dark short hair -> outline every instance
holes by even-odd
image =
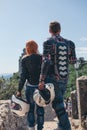
[[[61,30],[61,26],[59,22],[53,21],[55,22],[51,22],[49,26],[49,30],[53,33],[56,33],[60,31]]]

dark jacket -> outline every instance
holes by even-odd
[[[59,35],[55,35],[57,36],[54,36],[50,38],[43,43],[43,60],[41,70],[41,75],[42,75],[40,80],[44,80],[44,79],[47,75],[49,76],[53,75],[58,76],[59,80],[60,78],[63,79],[67,79],[68,75],[68,65],[69,63],[74,64],[76,61],[75,46],[75,45],[72,41],[68,40],[67,40],[63,38]]]
[[[33,85],[37,85],[39,82],[39,78],[41,69],[42,57],[41,55],[37,54],[32,54],[32,55],[24,57],[21,62],[21,71],[19,83],[18,91],[21,91],[23,87],[26,80],[30,83],[29,84]]]

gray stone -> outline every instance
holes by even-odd
[[[45,121],[52,121],[56,116],[54,109],[53,109],[51,104],[49,104],[45,109],[44,107],[45,111],[45,115],[44,118],[45,116]]]
[[[0,104],[0,130],[28,130],[27,122],[27,118],[25,117],[20,117],[11,112],[9,103],[4,103],[4,102]]]
[[[81,124],[85,124],[83,125],[81,126],[85,129],[83,130],[87,130],[86,121],[87,123],[87,117],[86,119],[87,113],[87,76],[83,76],[77,79],[77,88],[78,102],[78,110],[80,122]]]
[[[74,119],[78,119],[78,111],[77,98],[77,91],[75,90],[71,92],[71,96],[72,108],[72,118]]]

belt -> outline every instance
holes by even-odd
[[[33,85],[27,82],[26,85],[29,86],[33,87],[37,87],[39,85],[34,85],[33,83]]]

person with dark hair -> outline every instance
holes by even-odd
[[[56,115],[59,120],[58,126],[60,130],[71,130],[71,126],[69,121],[67,113],[64,106],[64,94],[66,89],[68,78],[69,71],[68,69],[69,63],[73,63],[72,64],[76,63],[75,45],[74,44],[71,40],[68,40],[60,36],[61,28],[61,26],[59,22],[53,21],[55,22],[51,22],[49,26],[49,32],[51,33],[51,37],[44,42],[43,45],[43,59],[42,64],[40,77],[39,82],[39,89],[40,91],[44,90],[44,84],[47,83],[52,83],[54,84],[55,96],[55,97],[52,103],[52,106],[55,111]]]
[[[55,33],[55,34],[59,31],[60,33],[61,29],[60,23],[56,22],[51,22],[49,26],[49,31]]]
[[[30,107],[27,117],[29,128],[29,130],[35,130],[35,117],[36,117],[34,112],[35,110],[35,105],[36,105],[37,121],[37,130],[42,130],[44,122],[44,108],[39,106],[35,104],[33,97],[33,94],[35,90],[36,89],[38,88],[39,78],[41,69],[42,57],[39,53],[38,55],[38,46],[36,42],[32,40],[30,42],[29,40],[26,44],[26,55],[22,58],[22,62],[21,65],[22,69],[20,77],[19,85],[18,89],[17,96],[21,96],[21,92],[26,81],[27,79],[26,88],[26,98],[30,106]]]

